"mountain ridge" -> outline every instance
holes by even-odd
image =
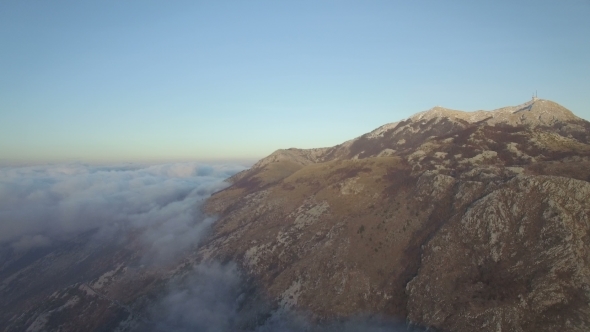
[[[563,130],[571,131],[587,145],[590,141],[590,127],[586,121],[576,116],[570,111],[558,104],[548,100],[539,99],[514,106],[505,107],[490,111],[483,111],[465,112],[437,106],[425,111],[417,113],[404,120],[383,125],[370,132],[332,147],[308,149],[280,149],[261,159],[250,168],[230,178],[230,182],[235,182],[253,172],[279,161],[284,161],[303,166],[314,163],[350,158],[356,159],[371,156],[392,156],[399,152],[398,147],[403,147],[407,143],[404,135],[413,134],[422,129],[414,127],[409,129],[408,124],[426,121],[433,121],[448,130],[454,130],[448,126],[464,129],[471,125],[477,124],[481,122],[491,126],[523,126],[529,129],[544,129],[559,126]],[[367,147],[373,151],[367,154],[362,145],[375,145]],[[441,136],[441,131],[437,131],[433,136]],[[400,136],[397,140],[385,136]],[[375,147],[382,147],[376,152]],[[419,139],[424,140],[426,136]]]
[[[279,306],[310,311],[319,318],[344,317],[360,313],[381,314],[411,321],[438,330],[469,331],[495,331],[498,327],[516,331],[586,330],[590,323],[590,276],[587,259],[590,255],[590,124],[555,102],[536,100],[492,111],[463,112],[437,107],[398,122],[384,125],[368,133],[334,147],[311,150],[290,149],[277,151],[231,179],[232,186],[212,196],[205,206],[206,212],[220,216],[210,241],[201,250],[202,257],[236,260],[260,282],[261,287]]]

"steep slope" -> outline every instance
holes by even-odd
[[[386,125],[360,137],[331,148],[308,150],[279,150],[233,178],[233,185],[210,198],[205,209],[220,216],[208,243],[199,252],[203,259],[236,260],[257,279],[269,297],[281,306],[307,310],[319,318],[351,316],[360,313],[378,313],[406,319],[441,330],[466,331],[495,331],[501,329],[519,331],[587,330],[590,323],[590,274],[588,261],[590,254],[590,124],[554,102],[538,100],[493,111],[463,112],[437,107],[400,122]]]

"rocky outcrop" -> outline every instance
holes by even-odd
[[[470,205],[465,213],[457,215],[444,225],[423,250],[421,266],[417,276],[407,285],[409,319],[450,331],[486,330],[495,331],[585,331],[589,330],[590,300],[590,183],[561,177],[545,176],[518,176]]]

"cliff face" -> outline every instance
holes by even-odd
[[[443,330],[464,331],[588,330],[590,323],[590,223],[590,124],[552,101],[539,100],[514,107],[468,113],[437,107],[400,122],[386,125],[372,132],[332,148],[305,150],[279,150],[247,170],[234,176],[232,186],[212,196],[206,204],[206,211],[220,215],[209,240],[199,253],[202,259],[235,259],[256,278],[267,294],[281,306],[306,310],[319,317],[349,316],[359,313],[377,313],[394,316]]]

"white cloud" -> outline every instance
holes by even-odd
[[[97,228],[103,236],[134,230],[143,230],[143,243],[161,258],[165,258],[176,251],[198,242],[213,219],[200,214],[200,205],[210,194],[228,185],[222,181],[245,167],[237,165],[208,165],[197,163],[177,163],[157,165],[138,165],[92,166],[77,164],[0,168],[0,245],[10,245],[16,250],[25,250],[35,247],[50,245],[52,241]]]

